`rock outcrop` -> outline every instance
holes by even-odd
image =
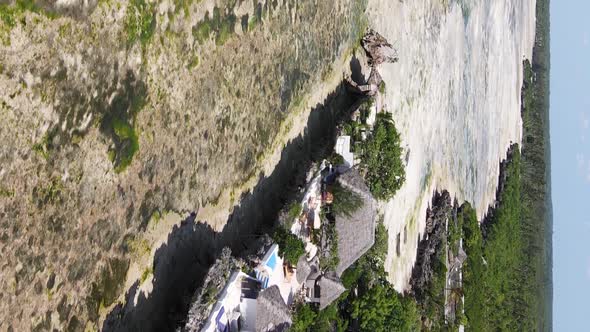
[[[432,279],[435,272],[433,266],[438,257],[445,249],[446,238],[447,238],[445,227],[448,218],[452,218],[456,211],[456,206],[453,205],[450,195],[446,190],[441,193],[436,192],[433,198],[431,207],[427,209],[426,220],[426,229],[418,246],[417,260],[412,271],[412,276],[410,282],[411,288],[416,297],[419,302],[428,284]]]
[[[364,82],[355,82],[352,77],[347,77],[347,81],[351,90],[356,93],[371,97],[377,94],[383,81],[378,69],[379,65],[385,62],[394,63],[398,61],[398,54],[391,44],[389,44],[385,38],[372,29],[368,29],[362,39],[361,44],[366,54],[366,62],[370,70],[369,78]]]
[[[365,51],[369,60],[369,65],[373,66],[377,66],[385,62],[394,63],[398,61],[398,54],[394,47],[381,35],[374,30],[373,29],[369,29],[362,39],[361,44]]]
[[[216,302],[216,297],[224,288],[232,272],[244,266],[243,262],[232,257],[230,248],[224,248],[221,255],[210,269],[202,286],[197,290],[193,296],[183,331],[200,331],[207,319],[213,306]]]

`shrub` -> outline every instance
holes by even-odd
[[[320,266],[322,270],[335,270],[339,263],[338,246],[338,235],[336,231],[335,222],[329,221],[322,224],[322,235],[323,241],[320,242],[325,244],[322,255],[320,257]],[[326,246],[328,248],[328,252],[325,251]]]
[[[279,248],[279,255],[283,257],[286,262],[292,265],[296,265],[299,258],[300,257],[305,254],[305,246],[301,239],[296,236],[283,227],[278,227],[275,231],[273,235],[273,240],[278,244]]]
[[[301,215],[302,211],[302,207],[300,203],[298,202],[294,202],[290,204],[288,212],[289,220],[289,222],[293,222],[293,220],[297,218]]]
[[[32,194],[33,202],[40,208],[48,204],[62,203],[63,199],[62,193],[64,188],[60,177],[53,177],[50,181],[46,186],[37,186],[33,188]]]
[[[113,164],[116,173],[121,173],[130,165],[134,156],[139,151],[139,139],[134,125],[136,116],[147,103],[146,99],[147,93],[146,86],[141,81],[133,82],[134,78],[129,75],[123,82],[125,89],[113,99],[111,107],[103,116],[100,123],[100,130],[106,135],[112,138],[113,144],[108,151],[108,158]]]
[[[17,0],[10,3],[12,1],[3,1],[0,5],[0,44],[10,45],[10,30],[15,27],[18,21],[22,20],[26,12],[33,12],[51,19],[58,17],[54,12],[48,11],[37,5],[36,1],[32,0]]]
[[[224,17],[224,19],[219,21],[217,30],[216,41],[216,45],[220,46],[224,44],[231,36],[234,32],[234,28],[237,18],[233,13]]]
[[[308,305],[303,304],[299,304],[297,307],[293,316],[293,323],[290,329],[295,332],[303,332],[307,331],[313,324],[318,314]]]
[[[133,127],[117,118],[113,119],[113,126],[114,132],[117,137],[120,144],[119,150],[114,160],[115,168],[115,172],[119,173],[126,169],[131,163],[133,157],[139,148],[138,138]]]
[[[153,274],[153,270],[152,267],[146,267],[143,271],[141,276],[140,279],[140,284],[142,284]]]
[[[203,44],[205,41],[209,39],[212,31],[211,23],[210,22],[208,13],[206,13],[204,20],[198,23],[193,27],[192,32],[194,37],[197,41],[199,44]]]
[[[336,166],[344,164],[344,160],[343,156],[335,152],[333,153],[332,153],[328,159],[328,160],[331,164]]]

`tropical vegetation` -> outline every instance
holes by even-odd
[[[498,198],[499,203],[483,226],[486,236],[482,235],[475,215],[470,209],[466,209],[463,214],[464,219],[465,249],[468,255],[468,260],[464,267],[465,308],[469,329],[476,331],[482,331],[494,329],[507,330],[534,330],[529,310],[528,297],[530,290],[526,288],[530,276],[525,273],[528,259],[524,251],[524,239],[521,221],[520,158],[519,149],[515,148],[505,170],[506,174],[506,181]]]
[[[347,290],[336,302],[321,311],[307,304],[300,304],[294,313],[292,331],[344,331],[351,330],[368,331],[415,331],[419,330],[420,323],[417,305],[413,298],[397,293],[386,279],[386,273],[383,266],[386,257],[388,244],[387,239],[387,231],[381,220],[377,225],[375,243],[372,248],[353,265],[342,274],[342,281]]]
[[[402,160],[402,149],[400,146],[400,136],[391,117],[391,113],[379,113],[376,120],[372,134],[364,143],[361,158],[361,167],[365,174],[365,178],[372,193],[375,198],[383,200],[387,200],[393,197],[405,180],[405,169]]]
[[[524,61],[524,82],[521,95],[522,101],[523,137],[521,147],[513,147],[500,179],[501,189],[497,198],[498,204],[480,228],[473,210],[469,207],[463,210],[462,217],[465,248],[468,256],[464,271],[465,310],[468,329],[473,331],[488,330],[551,330],[552,322],[551,237],[552,222],[549,179],[549,69],[550,65],[549,30],[549,1],[541,0],[536,2],[536,35],[532,61]]]
[[[283,257],[285,261],[294,266],[297,264],[299,257],[305,254],[305,246],[301,239],[283,227],[280,226],[275,229],[275,231],[272,237],[274,241],[279,247],[279,255]]]

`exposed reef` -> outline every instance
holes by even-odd
[[[432,199],[432,206],[428,208],[426,215],[426,228],[425,233],[418,245],[418,251],[416,263],[412,271],[412,277],[410,281],[412,291],[419,302],[426,296],[427,285],[432,279],[434,274],[435,264],[438,264],[439,257],[445,249],[447,237],[445,226],[449,218],[456,217],[456,212],[457,206],[453,204],[450,195],[446,190],[439,193],[437,191]]]

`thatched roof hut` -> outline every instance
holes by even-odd
[[[308,275],[307,280],[315,280],[320,276],[321,272],[319,268],[319,262],[315,261],[313,261],[310,263],[311,271],[310,269],[310,274]]]
[[[319,299],[320,310],[324,309],[337,299],[342,293],[346,290],[342,283],[336,278],[325,275],[321,277],[319,282],[320,292],[320,301]]]
[[[300,285],[308,279],[306,278],[310,275],[311,271],[311,267],[306,258],[306,255],[302,255],[299,259],[296,268],[296,275],[297,281]]]
[[[277,285],[274,285],[262,291],[258,296],[256,308],[256,331],[268,332],[273,331],[287,331],[292,322],[288,306],[286,305],[281,296],[280,291]]]
[[[377,210],[377,205],[362,177],[356,169],[351,169],[339,176],[337,181],[344,187],[358,194],[362,198],[363,202],[362,206],[349,215],[336,215],[336,225],[335,225],[338,236],[338,248],[339,262],[335,272],[339,276],[351,265],[372,247],[374,243],[375,231],[375,222]]]

